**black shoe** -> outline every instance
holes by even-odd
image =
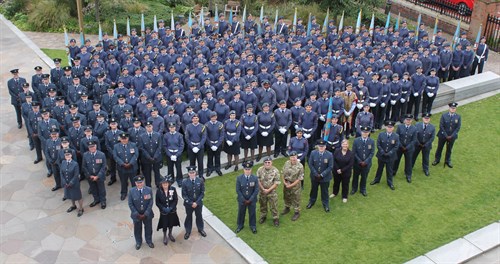
[[[75,206],[71,206],[71,207],[67,209],[67,213],[69,213],[75,210],[76,208],[77,210],[76,204]]]
[[[234,169],[235,172],[239,170],[239,168],[237,164]]]
[[[361,192],[362,195],[366,197],[367,195],[367,193],[365,192]]]
[[[154,243],[152,242],[148,242],[147,244],[150,248],[154,248]]]
[[[126,199],[126,195],[124,194],[122,194],[120,198],[122,201]]]
[[[310,202],[309,202],[306,207],[306,209],[310,209],[314,204]]]
[[[22,123],[19,123],[17,127],[19,128],[17,129],[21,129],[22,127]]]
[[[52,175],[51,171],[50,173],[49,171],[46,176],[49,177],[53,176]]]
[[[105,209],[106,207],[106,203],[102,202],[104,203],[101,203],[101,209]]]
[[[279,155],[279,153],[275,153],[274,156],[274,158],[277,158]]]
[[[43,160],[44,159],[39,158],[41,159],[36,159],[34,162],[34,164],[37,164]]]
[[[31,152],[34,148],[34,146],[30,146],[30,150]]]
[[[212,172],[213,171],[207,171],[206,178],[207,176],[207,178],[211,176]]]
[[[407,178],[407,182],[410,183],[411,183],[411,178]]]
[[[220,171],[222,170],[217,170],[216,173],[220,176],[222,176],[224,174]]]
[[[100,203],[100,201],[93,201],[89,206],[89,207],[93,207]]]
[[[435,166],[441,162],[434,160],[436,161],[433,161],[432,165]]]
[[[190,235],[190,233],[185,233],[184,238],[185,240],[189,239]]]
[[[350,195],[353,195],[357,192],[355,190],[351,190]]]
[[[199,233],[202,237],[206,237],[207,235],[205,231],[203,230],[198,231]]]
[[[259,220],[259,224],[263,224],[266,220],[266,217],[261,217]]]
[[[430,176],[430,175],[429,171],[424,171],[425,176]]]
[[[235,231],[235,233],[239,233],[243,228],[244,227],[238,227]]]
[[[63,201],[67,200],[67,198],[65,197],[63,197],[62,200]]]
[[[110,186],[117,181],[112,179],[108,182],[108,184],[106,185]]]
[[[60,186],[56,186],[52,188],[51,191],[55,191],[61,188]]]
[[[176,241],[173,235],[171,234],[173,233],[169,233],[168,236],[170,240],[170,241],[175,242]]]
[[[228,170],[231,166],[231,164],[227,164],[224,168],[226,170]]]
[[[78,211],[77,217],[79,217],[83,215],[84,209],[82,209]]]
[[[141,248],[141,244],[139,243],[138,243],[135,245],[135,249],[138,250]]]
[[[257,229],[255,228],[253,228],[251,229],[253,234],[256,234],[257,233]]]
[[[274,219],[273,223],[275,227],[279,227],[279,219]]]
[[[89,187],[88,192],[88,194],[91,194],[91,191]]]
[[[326,211],[327,213],[330,212],[330,208],[328,206],[324,206],[325,213]]]
[[[447,166],[450,168],[453,168],[453,164],[452,166],[451,162],[447,162],[446,165]]]
[[[395,189],[394,185],[391,185],[389,186],[391,190],[395,190]]]
[[[284,152],[281,154],[285,157],[289,157],[289,155],[285,152]]]
[[[373,180],[375,181],[370,182],[370,185],[374,185],[379,183],[380,182]]]
[[[350,135],[348,134],[344,137],[347,139],[351,138],[350,137]]]
[[[261,158],[261,155],[259,154],[256,159],[256,162],[259,162]]]

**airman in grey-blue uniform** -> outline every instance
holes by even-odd
[[[146,132],[139,135],[139,140],[137,143],[140,150],[141,164],[143,173],[145,177],[147,186],[151,187],[152,179],[152,172],[154,173],[154,177],[156,186],[159,186],[161,177],[160,173],[160,169],[163,163],[162,148],[163,141],[160,133],[153,131],[153,122],[147,121],[145,125],[146,127]]]
[[[399,137],[397,133],[393,133],[395,122],[390,120],[385,122],[386,132],[381,132],[377,139],[377,146],[378,150],[376,155],[378,159],[378,166],[375,179],[369,185],[374,185],[379,183],[381,178],[384,167],[386,168],[386,172],[387,182],[388,186],[393,190],[395,189],[392,179],[393,179],[393,169],[394,161],[396,158],[396,153],[399,146]]]
[[[454,102],[449,104],[449,112],[441,116],[440,123],[440,128],[437,135],[438,139],[438,147],[435,154],[435,159],[432,164],[433,166],[438,165],[440,161],[443,148],[446,143],[446,150],[445,163],[449,168],[453,168],[451,161],[451,154],[454,143],[458,136],[461,126],[461,116],[456,113],[456,108],[458,104]]]
[[[104,153],[98,150],[99,142],[94,140],[89,140],[87,144],[88,151],[83,154],[82,165],[82,169],[85,176],[88,179],[90,187],[90,191],[94,199],[90,206],[93,207],[100,203],[102,209],[106,209],[106,194],[105,183],[107,163],[106,162],[106,157]]]
[[[121,184],[121,200],[124,200],[126,198],[128,187],[128,180],[132,181],[131,182],[132,186],[135,186],[135,183],[133,179],[136,175],[137,169],[137,164],[139,156],[139,151],[136,144],[137,143],[129,142],[129,137],[128,133],[123,132],[119,135],[120,137],[120,143],[116,143],[113,149],[113,157],[116,162],[116,164]]]
[[[410,113],[405,116],[404,124],[398,125],[396,133],[399,135],[400,144],[397,150],[396,155],[396,159],[394,163],[393,172],[394,176],[397,172],[402,155],[404,155],[405,165],[404,170],[406,178],[408,183],[412,183],[411,182],[413,163],[413,158],[412,158],[414,150],[416,139],[416,135],[417,131],[416,127],[411,124],[413,117]]]
[[[429,160],[430,152],[432,148],[432,144],[434,140],[435,134],[435,129],[434,125],[430,123],[430,119],[431,115],[430,113],[424,113],[422,117],[423,122],[417,123],[415,126],[417,131],[416,132],[415,150],[412,157],[413,161],[412,167],[413,167],[420,152],[422,152],[422,165],[425,176],[430,176],[429,169]]]
[[[351,190],[350,194],[352,195],[356,193],[358,189],[358,182],[359,184],[360,191],[363,196],[367,196],[366,187],[367,180],[368,174],[372,165],[372,159],[374,155],[375,151],[375,142],[372,138],[368,137],[372,127],[365,126],[361,126],[360,129],[361,131],[361,135],[355,139],[352,147],[354,154],[355,161],[354,164],[354,170]],[[361,175],[361,182],[358,177]]]

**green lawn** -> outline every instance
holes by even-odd
[[[302,198],[302,215],[296,223],[290,220],[291,214],[280,218],[281,224],[278,229],[273,226],[269,216],[266,223],[258,226],[258,235],[251,234],[247,220],[244,229],[238,235],[270,263],[302,263],[314,261],[316,263],[400,263],[411,259],[500,219],[500,181],[498,175],[499,161],[497,149],[500,130],[500,124],[495,117],[487,113],[497,113],[500,101],[499,95],[458,108],[458,113],[462,115],[462,128],[456,141],[452,158],[455,168],[443,168],[442,163],[430,169],[431,176],[427,177],[422,173],[420,157],[416,164],[411,185],[406,182],[401,165],[395,180],[396,191],[391,191],[385,183],[385,174],[380,185],[368,186],[368,197],[364,197],[357,193],[344,205],[338,197],[331,200],[331,213],[325,213],[319,200],[311,210],[306,209],[310,187],[308,169],[306,169],[306,183]],[[206,192],[205,205],[227,225],[232,229],[236,229],[237,207],[235,188],[236,172],[208,180]],[[278,188],[280,212],[283,207],[282,186]],[[369,181],[373,180],[376,169],[376,157],[369,176]],[[438,127],[440,114],[435,114],[431,122]],[[274,164],[281,169],[285,159],[280,157]],[[437,146],[437,138],[431,153],[431,163]]]
[[[49,49],[41,48],[42,51],[49,57],[53,59],[56,58],[60,58],[62,59],[61,63],[61,67],[67,66],[68,64],[68,57],[65,50],[57,49]]]

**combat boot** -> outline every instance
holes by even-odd
[[[282,210],[281,215],[285,215],[289,213],[290,212],[290,208],[289,207],[285,207],[283,211]]]
[[[300,213],[299,212],[295,212],[291,220],[294,221],[295,221],[300,217]]]

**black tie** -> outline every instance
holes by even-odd
[[[139,192],[140,192],[140,196],[142,196],[142,189],[140,189]]]
[[[426,130],[427,126],[427,124],[424,124],[424,132]]]
[[[195,184],[195,180],[193,178],[192,182],[193,186]]]

